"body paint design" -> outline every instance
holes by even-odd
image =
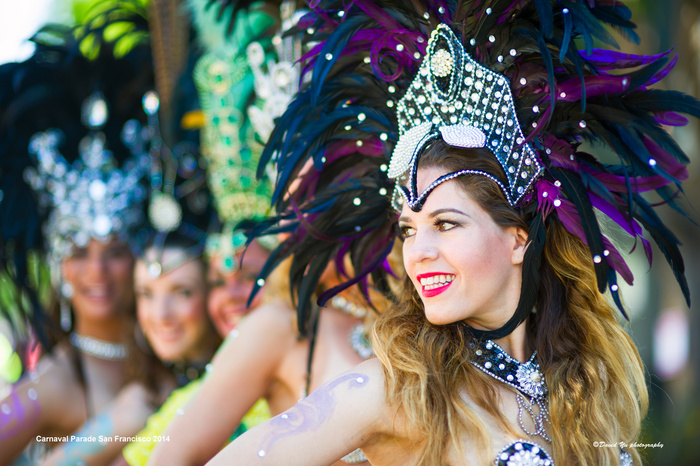
[[[331,416],[337,404],[333,391],[339,385],[347,383],[349,388],[355,388],[364,386],[369,378],[365,374],[352,373],[331,381],[309,395],[287,411],[270,420],[270,427],[272,431],[264,437],[258,452],[258,457],[264,457],[277,441],[285,437],[318,430]]]
[[[26,392],[26,400],[24,404],[19,394],[13,385],[10,389],[10,393],[0,405],[0,439],[7,439],[13,437],[23,429],[30,425],[38,420],[40,412],[40,405],[36,389],[32,387],[28,388]]]
[[[56,462],[57,466],[65,466],[85,464],[88,457],[99,454],[106,448],[107,444],[112,442],[114,438],[114,425],[108,413],[103,413],[86,422],[86,424],[78,431],[69,437],[69,441],[60,446],[60,453]]]

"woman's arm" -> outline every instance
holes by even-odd
[[[46,466],[53,465],[67,465],[71,464],[98,465],[108,464],[112,461],[121,453],[121,449],[128,443],[132,437],[142,429],[153,409],[149,402],[149,392],[141,384],[133,383],[123,388],[115,399],[105,411],[88,420],[79,430],[69,436],[69,440],[54,449],[42,464]]]
[[[245,414],[257,400],[266,395],[269,387],[275,376],[277,367],[287,352],[296,342],[296,336],[292,321],[293,312],[277,303],[270,303],[257,309],[239,325],[235,334],[228,337],[214,358],[211,371],[207,375],[199,391],[166,431],[169,441],[157,445],[148,464],[153,465],[201,465],[210,459],[225,445]]]
[[[43,358],[33,373],[25,376],[9,388],[0,401],[0,464],[8,464],[21,453],[24,448],[32,441],[51,444],[62,441],[52,437],[60,438],[75,430],[85,418],[85,407],[84,394],[74,378],[72,369],[64,354],[58,349],[55,354]]]
[[[383,438],[389,439],[394,433],[390,431],[391,419],[385,400],[383,373],[379,362],[375,359],[367,361],[322,386],[292,408],[246,433],[228,446],[208,464],[212,466],[235,464],[278,465],[282,464],[291,466],[328,465],[354,450],[363,446],[376,445],[378,439]]]

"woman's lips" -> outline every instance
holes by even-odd
[[[454,274],[444,273],[431,273],[427,274],[421,274],[416,277],[421,286],[422,295],[427,298],[436,296],[442,293],[448,289],[456,276]]]
[[[94,301],[109,301],[112,295],[109,287],[105,286],[86,286],[81,289],[81,294],[87,299]]]
[[[241,320],[250,310],[244,306],[240,306],[240,307],[224,309],[215,314],[219,315],[219,320],[228,327],[228,331],[234,328],[239,324]]]
[[[179,341],[182,337],[182,333],[179,328],[167,327],[165,328],[162,327],[158,328],[154,328],[152,332],[152,338],[162,342],[170,343]]]

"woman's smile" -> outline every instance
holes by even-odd
[[[447,273],[425,273],[417,275],[416,280],[422,286],[422,296],[426,298],[437,296],[447,290],[450,286],[455,277],[455,275]]]

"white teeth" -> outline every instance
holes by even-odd
[[[426,290],[429,290],[441,287],[453,281],[456,275],[434,275],[429,277],[420,279],[421,286]]]
[[[106,297],[108,293],[108,292],[106,287],[96,287],[92,288],[86,289],[85,294],[92,297],[99,297],[97,298]]]

